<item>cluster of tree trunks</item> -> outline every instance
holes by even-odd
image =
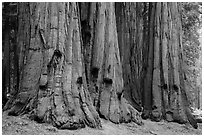
[[[143,110],[142,117],[145,119],[150,118],[155,121],[159,121],[164,118],[168,121],[174,121],[182,123],[190,122],[194,128],[197,128],[197,124],[190,111],[184,83],[184,74],[182,48],[182,32],[180,16],[178,12],[178,7],[177,3],[161,3],[156,3],[116,3],[116,10],[118,37],[120,52],[123,68],[123,77],[125,82],[124,87],[126,91],[126,96],[133,106],[139,110]]]
[[[18,115],[29,113],[31,118],[37,121],[51,123],[55,126],[61,129],[76,129],[84,127],[87,125],[94,128],[102,128],[100,117],[112,121],[113,123],[134,122],[141,126],[142,122],[140,110],[143,118],[150,118],[159,122],[162,118],[168,121],[176,121],[180,123],[184,123],[188,121],[195,127],[197,126],[189,110],[188,101],[186,97],[184,84],[182,62],[181,24],[176,3],[96,3],[18,3],[18,19],[17,42],[16,46],[10,46],[9,32],[5,31],[4,46],[4,64],[3,69],[5,73],[4,93],[8,89],[11,96],[5,105],[3,110],[8,110],[8,115]],[[15,47],[14,51],[7,48]]]

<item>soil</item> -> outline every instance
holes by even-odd
[[[2,134],[5,135],[59,135],[201,135],[202,133],[202,125],[200,122],[198,129],[196,129],[192,128],[189,124],[180,124],[172,122],[160,121],[162,122],[154,122],[150,120],[143,120],[144,124],[144,125],[140,126],[134,123],[132,123],[114,124],[106,120],[102,119],[101,118],[102,124],[102,129],[95,129],[87,127],[82,129],[74,130],[59,130],[51,125],[50,124],[42,123],[38,123],[35,121],[31,121],[26,115],[19,117],[21,116],[7,116],[7,114],[6,113],[2,113]]]

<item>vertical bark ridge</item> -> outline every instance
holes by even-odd
[[[89,17],[95,19],[96,24],[89,27],[96,29],[95,30],[93,39],[92,56],[91,66],[92,70],[89,70],[93,76],[90,80],[93,80],[89,83],[93,82],[93,85],[89,85],[90,87],[93,86],[91,91],[92,96],[98,97],[98,102],[95,106],[98,111],[100,116],[111,121],[115,123],[128,122],[133,121],[139,124],[142,124],[139,114],[135,109],[131,108],[127,102],[123,97],[124,92],[122,66],[120,58],[120,53],[118,44],[118,40],[116,24],[115,9],[114,3],[96,3],[95,9],[92,10],[97,11]],[[96,95],[97,93],[98,91],[99,95]],[[95,71],[93,73],[92,69]]]
[[[160,32],[161,25],[160,23],[161,19],[161,15],[158,14],[161,12],[161,3],[156,3],[155,10],[155,15],[158,15],[154,17],[155,19],[155,26],[156,26],[154,30],[155,31],[154,36],[154,65],[153,72],[152,89],[153,100],[152,105],[152,118],[157,121],[160,121],[161,119],[162,114],[161,113],[162,106],[161,93],[161,85],[160,72],[161,66],[160,68],[161,62],[161,56],[160,58],[161,52],[161,40],[160,42],[161,36],[161,30]]]
[[[82,58],[81,43],[80,39],[79,16],[76,3],[29,3],[28,5],[30,12],[27,13],[30,18],[31,34],[26,62],[23,75],[22,84],[20,91],[15,101],[13,106],[9,111],[9,115],[18,115],[24,113],[26,113],[25,110],[31,111],[31,118],[32,118],[40,122],[46,122],[51,123],[58,128],[65,129],[76,129],[84,127],[87,125],[94,128],[101,128],[101,123],[99,117],[93,107],[90,96],[86,87],[85,75],[83,78]],[[32,104],[36,104],[36,107]]]
[[[3,71],[10,77],[3,76],[5,83],[4,89],[12,91],[12,97],[7,103],[4,109],[9,109],[9,115],[17,115],[28,113],[37,121],[50,123],[61,129],[73,129],[82,128],[86,125],[95,128],[101,128],[100,116],[115,123],[130,122],[132,121],[140,125],[142,124],[141,115],[138,111],[142,111],[144,119],[150,118],[158,122],[163,118],[169,121],[175,121],[179,123],[185,123],[189,121],[194,128],[197,128],[197,124],[190,111],[183,78],[185,73],[183,69],[181,23],[177,3],[158,3],[19,3],[19,14],[18,18],[19,22],[17,45],[12,45],[13,36],[9,37],[8,34],[14,30],[7,30],[4,40],[4,45],[10,45],[4,48],[5,57]],[[8,71],[4,69],[8,66]]]

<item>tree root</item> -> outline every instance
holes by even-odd
[[[106,119],[110,120],[112,122],[117,124],[122,123],[126,123],[133,122],[139,125],[141,125],[143,124],[142,120],[141,115],[136,109],[129,104],[128,103],[124,97],[123,99],[123,96],[119,99],[116,94],[117,93],[111,92],[110,92],[103,91],[100,97],[100,107],[99,111],[100,115]],[[112,94],[110,95],[109,93],[110,93]]]

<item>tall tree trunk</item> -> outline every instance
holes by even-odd
[[[152,109],[152,115],[155,120],[160,120],[161,115],[163,109],[163,115],[167,121],[176,121],[180,123],[185,123],[183,122],[189,121],[196,129],[197,125],[196,122],[193,122],[193,118],[189,110],[187,102],[188,102],[185,93],[186,92],[184,84],[184,71],[182,67],[183,62],[182,53],[182,40],[181,33],[182,33],[180,17],[178,11],[177,3],[156,3],[155,19],[154,42],[154,65],[152,89],[153,100]]]
[[[124,92],[123,80],[122,65],[120,59],[120,55],[119,51],[116,25],[115,8],[114,3],[82,3],[80,7],[81,7],[81,16],[83,24],[84,30],[83,35],[86,37],[83,37],[84,45],[85,49],[89,49],[89,52],[84,51],[85,61],[87,73],[89,77],[89,90],[92,97],[92,100],[101,117],[108,119],[113,122],[116,123],[128,122],[133,121],[139,124],[143,124],[142,123],[139,113],[127,102],[123,96]]]
[[[181,24],[178,10],[177,3],[78,3],[38,3],[18,3],[19,6],[17,47],[11,52],[11,47],[4,47],[4,65],[3,69],[6,75],[2,76],[5,80],[4,87],[19,85],[14,91],[13,97],[8,102],[3,109],[8,110],[10,115],[18,115],[26,113],[30,114],[32,118],[40,122],[46,122],[51,123],[58,128],[65,129],[75,129],[85,127],[85,125],[96,128],[101,128],[100,116],[115,123],[130,122],[132,121],[141,125],[142,121],[139,111],[143,111],[143,118],[150,118],[156,121],[163,119],[184,123],[188,121],[197,129],[197,124],[190,111],[184,81],[184,76],[181,34]],[[4,45],[10,45],[8,34],[4,38]],[[6,69],[7,66],[11,70],[11,75]],[[14,57],[18,59],[14,63]],[[6,64],[10,59],[11,63]]]
[[[177,3],[139,3],[130,3],[116,3],[116,11],[119,44],[123,68],[124,85],[127,92],[126,98],[132,100],[132,105],[140,111],[143,106],[144,108],[142,118],[150,118],[156,121],[159,121],[163,118],[169,121],[176,121],[180,123],[184,123],[189,121],[196,129],[197,125],[190,112],[184,84],[184,71],[182,67],[183,62],[182,53],[181,33],[182,33],[180,17],[178,11]],[[142,106],[139,104],[141,99]],[[135,36],[137,39],[134,41]],[[138,69],[131,69],[136,68]]]
[[[9,3],[11,2],[4,4],[5,8],[2,10],[4,10],[3,19],[4,17],[3,24],[3,43],[2,47],[3,53],[3,84],[2,92],[3,90],[2,98],[3,96],[3,106],[6,105],[7,100],[15,95],[18,89],[19,84],[18,86],[19,77],[18,72],[19,74],[18,63],[18,56],[16,40],[16,36],[17,30],[16,31],[17,25],[17,4],[15,3]]]
[[[100,119],[91,101],[90,96],[85,84],[86,78],[81,74],[83,73],[82,64],[81,42],[80,38],[79,19],[78,12],[76,3],[25,3],[22,8],[29,9],[27,13],[22,12],[26,10],[20,10],[19,15],[24,15],[24,18],[29,17],[28,24],[32,27],[30,28],[29,47],[26,55],[26,62],[23,71],[23,75],[19,92],[9,112],[10,115],[18,115],[30,111],[34,119],[43,122],[48,122],[61,129],[75,129],[83,127],[87,125],[91,127],[101,127]],[[25,27],[24,31],[19,31],[23,34],[26,34],[27,29]],[[21,43],[25,43],[28,39],[21,39]],[[19,25],[23,20],[20,20]]]
[[[10,76],[9,72],[10,68],[10,63],[7,62],[10,62],[10,58],[9,53],[10,50],[9,47],[10,49],[9,30],[5,30],[7,31],[2,31],[4,32],[3,41],[4,41],[3,46],[3,59],[2,63],[3,61],[2,68],[2,83],[3,81],[2,86],[3,84],[2,91],[3,89],[2,100],[3,101],[2,103],[3,107],[6,103],[8,99],[7,96],[8,92],[9,94],[10,88]],[[7,27],[6,29],[8,29]]]
[[[145,11],[139,7],[143,7],[145,5],[142,3],[116,3],[116,19],[118,36],[118,40],[120,52],[121,62],[123,70],[124,86],[125,91],[124,94],[125,97],[131,104],[133,106],[139,111],[142,111],[142,101],[141,90],[142,86],[140,86],[142,82],[140,82],[142,77],[142,65],[140,65],[142,62],[142,50],[143,45],[142,41],[144,32],[143,22],[143,17],[138,15]]]

